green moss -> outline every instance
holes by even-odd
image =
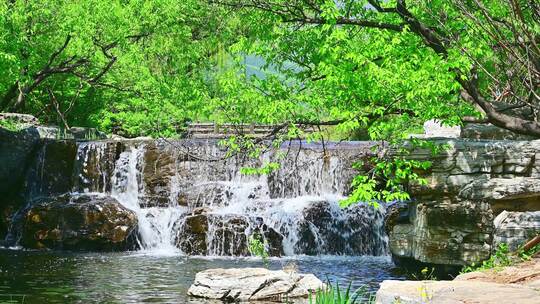
[[[0,120],[0,128],[3,128],[7,130],[15,132],[20,130],[21,128],[21,126],[15,122],[14,122],[10,120]]]

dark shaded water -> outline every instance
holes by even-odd
[[[137,252],[125,253],[83,253],[45,252],[14,250],[0,250],[0,303],[194,303],[205,303],[199,300],[187,298],[186,293],[197,272],[210,268],[249,267],[263,267],[261,260],[246,258],[215,258],[172,256],[159,256]],[[345,285],[352,280],[356,286],[364,285],[374,292],[383,279],[401,279],[400,275],[392,273],[393,265],[388,257],[350,257],[320,256],[318,257],[301,257],[274,259],[270,261],[270,269],[279,269],[288,263],[295,262],[300,272],[310,272],[322,279],[328,278],[332,281],[338,281]]]

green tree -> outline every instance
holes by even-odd
[[[57,0],[22,1],[5,1],[0,4],[0,111],[16,111],[34,114],[45,122],[58,123],[67,127],[73,125],[92,126],[129,136],[148,134],[174,135],[187,119],[193,119],[205,115],[200,106],[208,97],[207,82],[222,41],[234,41],[234,19],[220,13],[219,8],[209,6],[203,1],[194,0],[180,1],[144,1],[140,0],[120,1],[105,1],[99,0],[81,1]]]
[[[227,85],[237,80],[245,87],[229,85],[228,95],[222,98],[215,112],[234,118],[238,106],[252,110],[242,111],[238,119],[282,123],[288,126],[332,126],[344,133],[366,128],[371,139],[397,142],[420,128],[425,121],[435,118],[450,126],[472,121],[489,123],[522,134],[540,136],[540,122],[537,115],[540,103],[540,5],[535,1],[499,0],[480,1],[456,0],[391,0],[387,1],[369,0],[300,0],[296,1],[274,0],[218,0],[213,3],[243,12],[242,20],[249,25],[249,34],[235,45],[238,54],[253,54],[265,59],[266,78],[226,80]],[[406,157],[388,159],[384,155],[378,159],[386,164],[374,165],[376,175],[384,175],[383,182],[374,182],[373,176],[358,177],[355,181],[358,192],[353,196],[364,198],[406,198],[396,187],[396,182],[418,179],[414,171],[428,165],[406,162]]]
[[[351,127],[357,122],[368,125],[373,136],[388,135],[419,121],[435,118],[454,124],[479,118],[518,133],[539,136],[540,132],[538,120],[534,114],[540,101],[540,48],[540,6],[534,1],[499,0],[495,1],[466,1],[462,0],[442,1],[325,1],[242,0],[238,1],[217,1],[222,5],[244,9],[246,16],[254,26],[252,38],[243,40],[242,51],[259,54],[290,78],[296,80],[292,98],[309,105],[308,110],[326,112],[315,118],[337,118],[339,123],[347,122]]]

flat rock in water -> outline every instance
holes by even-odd
[[[396,303],[405,304],[422,304],[426,303],[449,304],[478,303],[532,304],[539,303],[540,295],[540,291],[525,286],[484,282],[450,281],[395,281],[389,280],[382,283],[376,297],[376,304],[392,304]]]
[[[188,290],[188,295],[196,297],[221,300],[226,302],[259,301],[283,301],[296,298],[308,298],[309,294],[324,286],[323,282],[311,274],[306,274],[290,273],[283,271],[273,271],[262,268],[235,268],[231,269],[210,269],[197,273],[194,282]]]

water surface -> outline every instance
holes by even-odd
[[[161,255],[153,253],[130,252],[112,253],[87,253],[47,252],[16,250],[0,250],[0,303],[186,303],[197,304],[205,302],[197,299],[189,298],[186,293],[197,272],[211,268],[252,267],[264,267],[262,260],[251,258],[231,258],[189,257],[178,255]],[[401,275],[394,273],[394,266],[388,257],[372,257],[368,256],[356,257],[321,256],[312,257],[301,256],[293,257],[270,259],[269,269],[279,269],[290,263],[296,263],[299,271],[313,273],[322,279],[328,279],[333,282],[339,281],[345,284],[352,281],[355,287],[364,286],[374,292],[380,282],[386,279],[402,279]]]

